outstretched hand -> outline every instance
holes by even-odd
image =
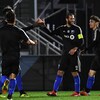
[[[40,19],[37,19],[35,23],[38,25],[45,25],[45,21],[39,18]]]
[[[35,45],[36,44],[35,41],[34,41],[30,39],[28,39],[27,44],[31,45]]]

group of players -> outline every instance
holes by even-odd
[[[12,100],[12,96],[14,92],[17,83],[18,88],[21,97],[26,96],[28,96],[24,91],[23,89],[21,77],[21,70],[19,69],[20,53],[20,45],[21,43],[25,43],[34,45],[35,43],[35,42],[31,40],[25,32],[35,27],[41,27],[45,30],[47,34],[52,35],[59,35],[62,37],[64,46],[63,48],[63,52],[58,68],[56,79],[54,83],[53,89],[52,91],[47,93],[48,96],[57,96],[57,92],[62,81],[64,73],[67,69],[69,69],[72,75],[74,80],[74,84],[75,90],[73,94],[70,96],[78,96],[82,95],[87,96],[89,95],[95,80],[95,77],[96,71],[100,69],[100,63],[99,65],[100,56],[100,52],[99,54],[100,48],[100,36],[99,25],[100,21],[99,17],[95,16],[94,15],[90,17],[89,23],[90,27],[93,31],[93,36],[94,34],[93,41],[89,47],[87,48],[83,47],[84,41],[84,39],[81,28],[77,25],[75,23],[75,18],[74,14],[70,13],[67,14],[66,19],[66,25],[63,25],[57,28],[53,31],[50,31],[50,30],[46,28],[45,23],[43,20],[39,19],[31,26],[27,27],[21,29],[16,26],[15,25],[15,18],[16,20],[15,14],[12,8],[10,7],[6,7],[4,10],[4,14],[5,18],[3,22],[1,23],[3,23],[0,28],[0,43],[2,54],[2,61],[1,65],[2,69],[2,74],[0,82],[0,89],[1,93],[0,97],[4,97],[2,95],[2,91],[7,90],[7,85],[8,87],[8,94],[7,98],[8,100]],[[90,68],[86,87],[85,91],[80,92],[80,77],[78,71],[79,73],[78,58],[78,54],[80,50],[85,51],[91,49],[91,48],[95,48],[95,54],[96,54]]]

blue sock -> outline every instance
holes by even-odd
[[[11,95],[13,94],[16,86],[16,79],[10,79],[9,87],[8,90],[8,94]]]
[[[0,77],[0,93],[2,93],[2,87],[4,83],[7,78],[7,77],[3,75],[3,76]]]
[[[0,78],[0,95],[2,92],[2,83]]]
[[[58,76],[57,74],[56,79],[54,83],[53,89],[54,91],[58,91],[58,90],[63,78],[62,76]]]
[[[1,75],[0,78],[0,94],[2,94],[2,88],[3,84],[1,80]]]
[[[74,78],[74,80],[75,92],[80,92],[80,76],[79,75],[72,78]]]
[[[22,82],[21,73],[19,73],[16,78],[17,86],[19,91],[23,90]]]
[[[88,76],[87,85],[86,87],[89,89],[92,89],[93,83],[94,85],[95,77],[92,77]]]
[[[4,83],[7,78],[7,76],[3,76],[5,75],[1,76],[1,82]]]

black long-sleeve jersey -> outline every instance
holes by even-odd
[[[93,31],[93,42],[88,46],[89,47],[85,49],[88,50],[94,48],[95,53],[100,55],[100,29],[97,29]]]
[[[80,27],[76,25],[73,25],[69,27],[67,25],[63,25],[59,27],[53,31],[52,32],[48,30],[45,28],[44,28],[46,32],[50,35],[54,35],[54,34],[56,35],[60,35],[62,37],[64,46],[64,51],[65,51],[69,52],[72,48],[76,47],[80,48],[84,43],[84,41],[82,31]]]
[[[0,27],[0,43],[2,54],[2,55],[5,59],[8,55],[8,57],[11,56],[18,56],[19,58],[20,44],[22,41],[28,42],[27,41],[29,38],[25,32],[19,28],[13,25],[6,25],[8,24],[4,25],[1,29]]]
[[[33,28],[38,26],[35,22],[34,24],[26,27],[22,27],[21,29],[23,29],[25,31],[29,31],[30,29],[34,29]],[[0,21],[0,28],[4,27],[3,26],[7,24],[8,23],[4,20],[3,19],[1,23]]]
[[[0,28],[1,28],[5,25],[7,24],[5,20],[2,20],[0,23]]]
[[[34,24],[26,27],[21,28],[25,31],[28,31],[36,27],[42,26],[37,24],[38,23],[32,23]]]

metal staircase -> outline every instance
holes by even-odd
[[[63,45],[63,44],[56,40],[52,37],[50,36],[42,30],[38,28],[37,27],[38,32],[37,32],[33,30],[31,30],[28,32],[26,33],[35,41],[37,41],[37,45],[35,49],[38,48],[37,53],[34,55],[38,54],[36,55],[61,55],[62,50],[61,49]],[[22,27],[26,27],[26,25],[17,19],[17,26]],[[53,40],[52,41],[54,42],[52,42],[47,39]],[[44,38],[42,35],[41,34],[45,35],[44,36]],[[44,53],[40,53],[44,51],[45,51]],[[48,37],[48,39],[45,38],[46,37]],[[56,44],[58,45],[55,45]]]
[[[61,55],[62,51],[62,48],[63,44],[59,42],[59,41],[54,38],[50,36],[42,30],[39,28],[34,29],[36,30],[31,30],[26,33],[31,37],[29,38],[34,39],[32,40],[37,41],[37,44],[35,46],[31,47],[30,46],[30,50],[27,50],[31,52],[30,54],[35,55]],[[28,5],[29,1],[27,0],[16,0],[16,2],[15,2],[13,7],[15,10],[16,12],[20,7],[17,6],[21,5],[21,10],[23,9],[21,16],[21,18],[17,17],[18,18],[17,21],[17,26],[21,27],[25,27],[28,25],[26,25],[27,23],[30,24],[28,23],[32,24],[32,22],[26,22],[24,19],[24,21],[22,20],[26,17],[24,16],[32,18],[32,16],[28,16],[30,11],[28,10],[31,8],[26,7],[26,3],[28,7]],[[49,3],[48,8],[50,5]],[[32,9],[31,12],[32,14]],[[25,14],[26,11],[26,16]],[[25,13],[24,11],[25,9]],[[21,20],[18,20],[19,19]]]

